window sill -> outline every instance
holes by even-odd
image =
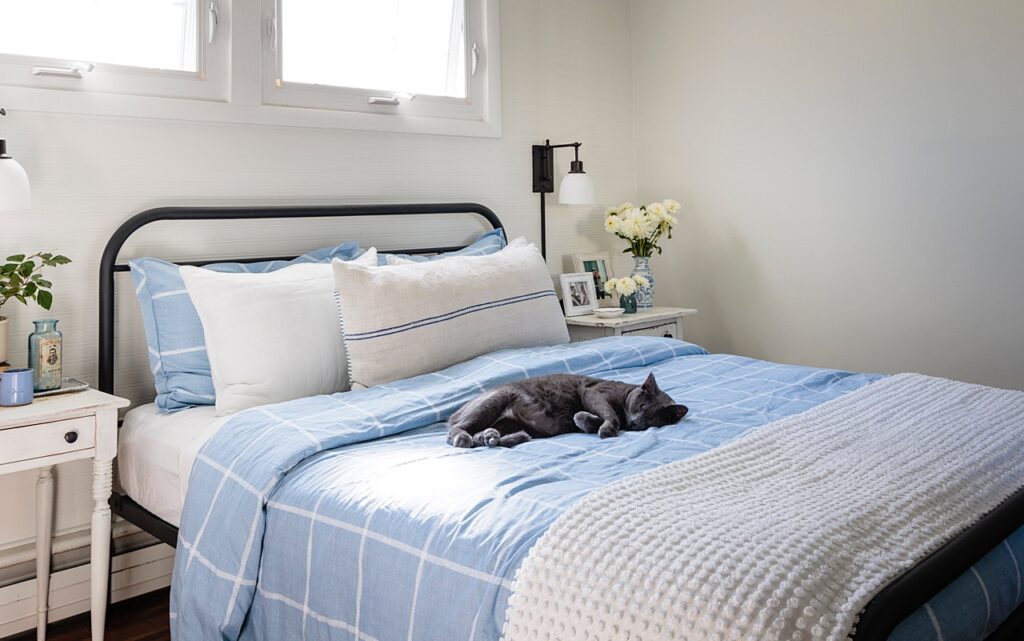
[[[491,118],[487,120],[469,120],[405,116],[400,113],[366,113],[255,104],[240,104],[221,101],[82,92],[26,87],[4,86],[4,105],[11,111],[50,113],[233,124],[357,130],[493,138],[500,138],[502,134],[500,100],[489,108]]]

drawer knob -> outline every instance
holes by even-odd
[[[75,443],[78,439],[78,431],[70,431],[64,434],[64,438],[67,443],[71,444]]]
[[[674,336],[669,332],[665,332],[664,335],[664,337],[669,338],[674,338]]]

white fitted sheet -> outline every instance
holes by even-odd
[[[201,447],[219,428],[228,417],[215,417],[215,406],[201,406],[169,414],[160,412],[155,404],[146,404],[133,409],[126,414],[118,439],[118,474],[121,487],[126,494],[146,509],[178,527],[193,463]]]

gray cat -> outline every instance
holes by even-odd
[[[500,446],[509,447],[540,437],[576,432],[597,433],[601,438],[616,437],[621,430],[637,431],[676,423],[686,415],[688,408],[675,403],[671,397],[659,389],[652,372],[641,386],[583,376],[560,374],[530,378],[488,391],[469,402],[454,413],[448,421],[448,443],[457,447]]]

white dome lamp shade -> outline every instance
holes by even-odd
[[[27,174],[20,164],[7,154],[6,140],[0,137],[0,211],[28,209],[31,207],[31,196],[30,185]],[[6,110],[0,107],[0,116],[6,116]]]
[[[7,210],[22,210],[31,208],[31,196],[30,185],[27,174],[20,164],[8,155],[6,151],[6,143],[5,139],[0,139],[0,211]]]
[[[578,158],[571,162],[571,170],[562,180],[559,191],[559,203],[573,205],[589,205],[594,203],[594,185],[591,177],[584,172],[582,163]]]

